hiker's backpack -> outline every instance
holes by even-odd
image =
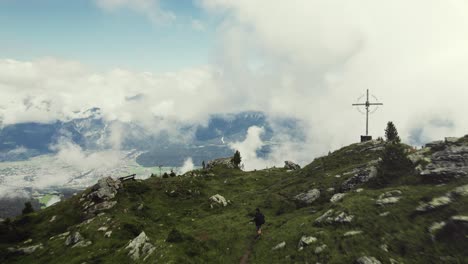
[[[264,224],[265,222],[265,216],[261,213],[259,213],[258,218],[258,223],[260,224]]]

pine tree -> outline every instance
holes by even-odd
[[[204,171],[206,168],[206,166],[205,161],[202,161],[202,167]]]
[[[25,202],[24,206],[25,204],[25,206],[23,210],[22,209],[22,214],[24,215],[34,212],[34,210],[30,201],[26,202]]]
[[[232,161],[235,167],[238,168],[239,168],[239,166],[241,163],[242,158],[241,157],[240,153],[237,149],[232,159]]]
[[[388,142],[396,143],[400,143],[400,138],[398,135],[397,129],[393,123],[394,122],[389,121],[385,130],[385,135],[387,143]]]

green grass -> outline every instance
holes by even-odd
[[[466,251],[467,241],[432,241],[427,229],[433,222],[447,220],[451,215],[461,214],[468,215],[468,197],[459,198],[449,206],[423,214],[415,214],[415,209],[420,202],[442,195],[459,185],[468,184],[466,178],[441,186],[422,184],[416,175],[405,175],[383,188],[374,188],[370,185],[363,185],[364,191],[358,193],[351,191],[340,202],[333,204],[328,201],[333,193],[325,191],[331,187],[338,189],[342,182],[352,176],[344,173],[378,158],[380,153],[376,151],[362,151],[366,146],[355,144],[344,148],[324,157],[317,159],[300,171],[290,172],[280,168],[249,172],[217,168],[209,172],[197,171],[198,177],[183,176],[164,179],[155,177],[139,182],[128,182],[118,194],[116,206],[86,225],[76,226],[86,219],[79,207],[78,196],[22,218],[15,219],[13,226],[24,236],[12,240],[6,233],[0,233],[0,262],[8,263],[132,263],[124,249],[128,242],[144,230],[157,250],[148,258],[147,263],[238,263],[249,247],[255,234],[255,226],[249,222],[256,207],[261,208],[266,217],[263,235],[253,246],[249,259],[250,263],[352,263],[358,258],[365,255],[377,257],[384,263],[389,263],[389,258],[408,263],[435,263],[442,257],[451,256],[454,263],[465,263],[468,255]],[[92,246],[84,248],[71,248],[64,246],[64,240],[48,240],[52,236],[66,231],[78,231],[88,240],[93,242]],[[350,224],[315,224],[314,220],[330,209],[346,212],[355,216]],[[5,249],[27,239],[32,238],[32,244],[43,243],[44,248],[29,256],[8,256]],[[312,188],[320,188],[322,197],[308,207],[297,203],[292,199],[295,195]],[[382,192],[397,189],[403,192],[400,202],[383,207],[375,204],[375,200]],[[228,206],[211,208],[209,197],[219,193],[231,202]],[[302,235],[310,235],[319,239],[316,243],[298,252],[298,242]],[[113,231],[111,238],[104,238],[104,232],[96,230],[104,225]],[[362,230],[362,234],[350,237],[342,237],[349,230]],[[170,233],[180,235],[181,241],[166,242]],[[314,254],[314,248],[326,243],[327,247],[321,254]],[[275,251],[270,249],[282,241],[286,242],[285,248]],[[388,253],[379,248],[383,244],[387,245]],[[51,224],[49,220],[56,214],[58,219]],[[388,211],[389,215],[383,217],[378,215]],[[138,209],[142,203],[144,208]]]

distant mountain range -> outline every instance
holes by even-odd
[[[110,141],[112,126],[117,125],[129,135],[125,136],[120,147],[123,151],[134,149],[145,152],[136,161],[143,166],[181,166],[186,157],[191,157],[197,165],[200,161],[233,154],[228,144],[232,142],[244,140],[249,127],[254,126],[264,127],[264,132],[261,139],[268,143],[257,153],[261,156],[267,155],[278,131],[287,131],[290,136],[300,140],[304,138],[297,120],[292,118],[270,119],[264,113],[251,111],[228,114],[215,114],[211,116],[206,126],[188,124],[180,126],[183,133],[193,133],[193,138],[188,142],[175,142],[171,140],[169,132],[164,131],[155,135],[137,124],[133,123],[125,123],[118,121],[106,121],[102,116],[100,108],[92,108],[77,114],[77,118],[67,121],[56,121],[48,124],[31,122],[8,125],[0,129],[0,161],[14,161],[23,160],[43,154],[51,154],[57,150],[52,147],[64,138],[87,151],[110,149],[112,145]]]

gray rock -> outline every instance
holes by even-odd
[[[112,233],[112,231],[107,231],[104,235],[104,237],[109,238],[111,237]]]
[[[349,223],[354,219],[354,215],[348,215],[347,213],[343,212],[336,212],[332,209],[330,209],[321,216],[315,220],[315,223],[319,224],[323,223],[330,224],[337,223],[341,224],[345,223]]]
[[[79,242],[73,245],[72,248],[77,248],[77,247],[81,248],[86,247],[92,244],[92,242],[90,241],[79,241]]]
[[[303,193],[301,193],[295,196],[294,199],[305,203],[308,204],[310,204],[320,197],[320,191],[317,189],[313,189]]]
[[[285,161],[284,164],[285,162],[284,168],[290,170],[299,170],[301,168],[300,165],[297,164],[291,161]]]
[[[381,262],[374,257],[368,256],[363,256],[356,260],[356,263],[359,264],[381,264]]]
[[[402,192],[399,190],[394,190],[383,193],[379,196],[376,202],[377,205],[385,205],[394,204],[398,202],[400,200]]]
[[[343,234],[345,235],[342,236],[347,237],[358,235],[363,233],[363,231],[359,230],[352,230],[350,231],[349,231]]]
[[[144,260],[154,252],[155,248],[150,242],[150,239],[146,236],[145,232],[141,232],[138,236],[129,242],[125,249],[129,249],[129,251],[128,256],[129,256],[135,261],[139,259],[144,256]]]
[[[342,183],[341,188],[344,191],[348,191],[354,189],[361,184],[368,182],[371,179],[377,176],[377,170],[375,166],[371,166],[369,167],[365,167],[357,170],[353,170],[354,176],[348,179]]]
[[[322,245],[315,248],[314,252],[315,254],[319,254],[323,252],[327,247],[327,246],[326,244],[322,244]]]
[[[99,179],[98,183],[93,186],[90,193],[84,195],[80,201],[85,213],[90,214],[96,214],[103,210],[107,210],[113,207],[117,204],[117,201],[112,201],[115,197],[118,191],[122,186],[120,180],[115,180],[110,177]]]
[[[39,243],[39,244],[31,246],[26,247],[14,248],[8,248],[8,251],[13,253],[27,255],[31,254],[38,250],[43,249],[43,247],[42,243]]]
[[[431,161],[420,173],[424,180],[429,182],[438,183],[442,183],[450,181],[450,180],[468,176],[468,145],[462,145],[460,146],[456,145],[445,145],[441,150],[437,151],[432,154],[430,159]]]
[[[315,220],[315,223],[321,223],[325,222],[329,219],[333,219],[330,217],[333,215],[334,211],[335,210],[331,209],[327,211],[321,216],[319,217]]]
[[[330,202],[335,203],[336,203],[342,200],[346,194],[344,193],[338,193],[336,194],[335,194],[331,197]]]
[[[354,216],[353,215],[349,215],[344,212],[341,212],[339,215],[334,218],[334,222],[337,223],[350,223],[354,218]]]
[[[225,158],[221,158],[209,161],[208,162],[206,166],[206,169],[211,169],[217,166],[222,166],[233,169],[234,168],[236,168],[232,160],[233,157],[229,157]]]
[[[317,240],[318,239],[312,236],[309,236],[303,235],[299,241],[298,246],[299,250],[300,250],[304,249],[302,248],[316,242]]]
[[[228,201],[222,196],[218,194],[216,194],[210,197],[211,202],[212,201],[215,202],[215,203],[223,206],[224,207],[228,205]]]
[[[79,232],[74,232],[74,233],[67,237],[65,243],[66,247],[67,246],[73,245],[83,240],[84,239]]]
[[[468,216],[460,215],[455,215],[457,216],[452,216],[451,219],[452,221],[457,222],[461,222],[468,223]]]
[[[416,209],[416,211],[422,212],[426,212],[432,210],[445,206],[451,203],[452,201],[451,197],[449,196],[440,196],[442,197],[437,197],[432,199],[430,202],[426,203],[420,203],[420,204]]]
[[[282,249],[286,246],[286,242],[284,241],[280,243],[273,247],[272,250],[277,250]]]

